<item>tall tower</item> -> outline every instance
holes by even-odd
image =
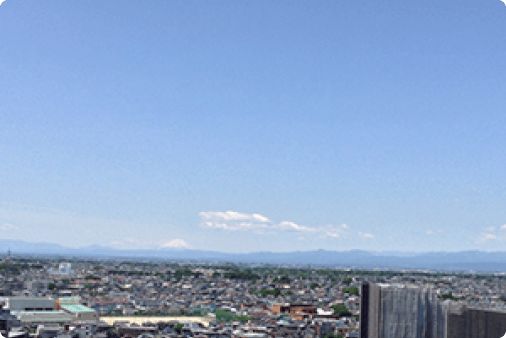
[[[363,283],[361,290],[361,297],[360,330],[361,338],[444,338],[446,330],[446,320],[447,304],[440,303],[431,288],[422,288],[413,286],[382,284],[375,284]]]

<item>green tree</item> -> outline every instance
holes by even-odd
[[[173,328],[173,330],[177,332],[178,334],[182,334],[181,333],[183,327],[183,324],[181,323],[176,323]]]
[[[248,316],[242,315],[238,316],[237,316],[233,319],[244,323],[245,323],[251,320],[252,318]]]
[[[235,316],[231,313],[230,312],[225,310],[217,309],[215,312],[216,320],[219,322],[228,322],[233,321],[233,320]]]
[[[348,285],[352,282],[352,278],[350,277],[346,277],[344,278],[343,279],[343,283]]]
[[[252,294],[257,295],[261,295],[265,297],[265,296],[272,295],[276,297],[280,295],[281,294],[281,290],[279,288],[275,288],[273,289],[266,289],[256,290],[252,291]]]
[[[355,295],[358,296],[359,292],[359,291],[358,287],[352,286],[353,287],[348,287],[343,289],[343,292],[347,293],[351,295]]]
[[[451,291],[448,292],[440,296],[438,296],[440,299],[445,300],[457,300],[453,295]]]
[[[278,282],[280,283],[289,284],[290,282],[290,280],[288,276],[287,275],[283,275],[283,276],[278,277]]]
[[[332,334],[330,333],[326,335],[325,334],[324,338],[345,338],[343,334],[340,333],[336,334]]]
[[[174,277],[179,280],[182,279],[183,276],[189,276],[193,275],[193,273],[190,269],[186,267],[187,268],[176,270]]]
[[[109,329],[108,329],[106,333],[107,337],[108,338],[118,338],[120,337],[116,329],[112,328],[111,328]]]
[[[92,275],[88,275],[84,278],[87,280],[100,280],[101,278],[97,276]]]
[[[335,315],[336,315],[339,317],[351,316],[352,315],[348,308],[345,305],[341,304],[335,304],[337,305],[332,305],[331,307],[333,310]]]

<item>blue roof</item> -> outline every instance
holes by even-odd
[[[62,308],[70,312],[77,313],[91,312],[95,312],[96,311],[83,305],[61,305],[61,309]]]

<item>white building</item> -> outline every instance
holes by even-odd
[[[73,271],[71,263],[61,263],[59,266],[58,272],[60,275],[71,276],[73,273]]]

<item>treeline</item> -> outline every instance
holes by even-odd
[[[232,279],[249,280],[257,280],[261,278],[258,274],[254,273],[252,269],[246,269],[242,270],[236,269],[231,269],[222,275],[226,278]]]
[[[265,289],[255,290],[251,292],[252,294],[256,295],[267,296],[271,295],[276,297],[282,294],[280,288],[275,288],[273,289]],[[292,291],[288,291],[284,293],[283,296],[292,296],[293,294],[293,292]]]
[[[349,294],[349,295],[353,295],[357,296],[359,295],[359,291],[358,287],[353,286],[351,287],[342,288],[344,289],[342,291]]]
[[[17,275],[21,273],[21,271],[33,268],[28,264],[16,264],[4,263],[0,263],[0,274],[8,274]]]
[[[225,310],[217,309],[215,312],[216,320],[219,322],[228,322],[237,321],[244,322],[244,323],[250,320],[252,318],[244,315],[241,315],[237,316],[230,312]]]
[[[111,274],[115,274],[131,276],[146,275],[154,275],[154,273],[147,271],[141,271],[123,270],[109,270],[110,275]]]

